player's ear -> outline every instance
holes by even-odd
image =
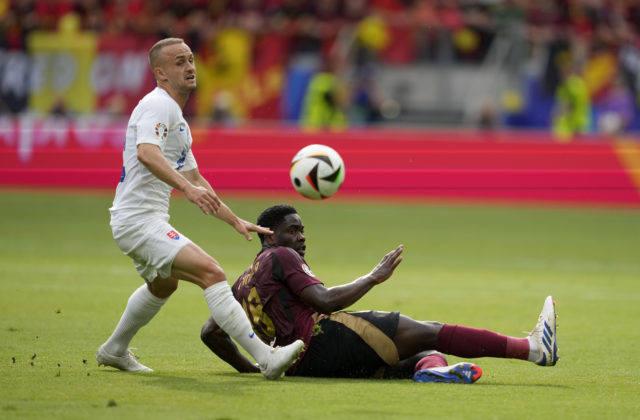
[[[276,242],[275,235],[273,234],[265,234],[264,237],[264,241],[267,245],[271,247],[276,246]]]
[[[154,75],[156,80],[166,80],[166,76],[162,68],[163,67],[156,66],[155,68],[154,66],[153,73]]]

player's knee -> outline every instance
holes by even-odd
[[[178,288],[179,283],[177,279],[172,279],[172,281],[164,285],[164,289],[167,294],[173,294]]]
[[[220,265],[213,259],[208,261],[204,269],[202,279],[205,287],[206,285],[207,287],[219,282],[226,281],[226,276],[224,271]]]
[[[152,283],[148,283],[148,287],[150,292],[155,296],[159,298],[167,298],[173,294],[177,290],[178,286],[178,280],[173,278],[163,279],[158,276]]]
[[[421,323],[424,327],[424,334],[430,341],[437,340],[438,335],[443,325],[441,322],[433,321],[422,321]]]

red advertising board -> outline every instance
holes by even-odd
[[[219,129],[193,127],[194,150],[200,169],[217,190],[281,192],[292,192],[288,172],[290,161],[296,151],[308,144],[319,143],[331,146],[342,155],[346,168],[346,179],[339,193],[343,197],[376,196],[480,199],[640,206],[640,141],[587,141],[558,145],[545,133],[504,132],[497,134],[456,131],[407,130],[354,130],[342,132],[309,133],[294,129]],[[70,120],[36,120],[24,118],[0,121],[0,186],[115,187],[120,175],[125,122],[104,119]]]

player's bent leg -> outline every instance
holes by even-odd
[[[224,272],[216,260],[196,245],[192,243],[183,247],[174,258],[172,269],[172,276],[189,281],[200,286],[203,290],[211,315],[215,321],[222,329],[245,349],[259,363],[261,371],[266,378],[271,380],[279,378],[298,358],[304,349],[304,342],[298,340],[287,346],[273,348],[262,342],[253,330],[249,321],[243,309],[233,296]]]
[[[413,372],[423,369],[448,366],[448,362],[445,356],[441,353],[434,351],[430,351],[426,352],[423,352],[424,355],[416,364]]]
[[[413,356],[424,351],[433,350],[437,347],[438,334],[443,324],[432,321],[417,321],[400,314],[397,330],[393,340],[397,348],[399,357],[402,360]]]
[[[235,299],[228,284],[224,282],[219,282],[205,289],[204,294],[212,317],[217,324],[242,347],[250,353],[260,366],[260,370],[267,379],[277,379],[296,361],[304,349],[304,343],[299,339],[287,346],[273,348],[263,342],[255,333],[243,309]]]
[[[172,277],[179,279],[188,281],[197,285],[204,289],[218,282],[226,281],[226,276],[220,264],[212,257],[194,243],[190,243],[182,248],[176,255],[173,261],[172,270]]]
[[[158,298],[165,299],[169,297],[177,290],[179,281],[177,278],[171,277],[164,279],[158,276],[153,282],[147,283],[148,288],[151,293]]]
[[[430,351],[425,351],[401,360],[395,366],[387,366],[384,371],[383,378],[388,379],[408,379],[412,378],[421,360],[425,359],[434,354],[436,352]],[[446,362],[441,365],[446,367]]]

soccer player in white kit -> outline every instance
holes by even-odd
[[[149,51],[150,66],[158,86],[143,98],[133,111],[127,127],[121,177],[111,209],[111,225],[114,238],[123,253],[133,259],[136,269],[146,282],[130,296],[124,312],[112,335],[97,351],[96,359],[100,365],[110,366],[127,371],[152,371],[134,358],[128,347],[136,332],[151,320],[177,288],[179,280],[186,280],[201,287],[212,316],[218,325],[252,355],[267,379],[276,379],[295,362],[305,347],[301,339],[288,346],[273,348],[265,344],[256,336],[241,306],[233,297],[224,272],[217,261],[169,224],[169,198],[174,188],[179,190],[206,214],[214,216],[232,226],[248,240],[252,239],[250,231],[271,235],[271,231],[239,218],[221,201],[207,181],[201,176],[191,149],[192,138],[189,127],[182,114],[182,109],[196,86],[194,57],[189,47],[180,38],[167,38],[156,43]]]

